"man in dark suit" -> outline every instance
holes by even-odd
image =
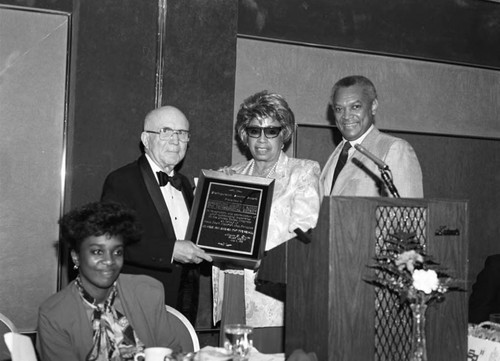
[[[199,271],[197,265],[203,261],[212,261],[211,257],[189,240],[184,240],[193,198],[193,189],[188,179],[182,174],[175,172],[175,168],[184,158],[190,137],[188,120],[180,110],[171,106],[165,106],[149,112],[144,121],[144,130],[141,135],[141,140],[144,146],[145,152],[139,159],[110,173],[105,181],[101,199],[122,203],[135,210],[144,228],[144,234],[140,242],[128,248],[125,255],[125,264],[121,273],[142,274],[150,275],[163,283],[166,303],[180,310],[193,322],[196,316],[198,295],[198,283]]]
[[[500,254],[487,256],[483,270],[477,276],[476,281],[472,287],[472,292],[469,301],[469,322],[477,324],[489,320],[489,315],[495,313],[500,313]]]

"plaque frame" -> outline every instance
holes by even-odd
[[[228,175],[223,172],[202,169],[198,180],[185,238],[190,240],[205,251],[212,257],[215,264],[223,268],[231,267],[254,269],[264,253],[274,187],[274,179],[237,174]]]

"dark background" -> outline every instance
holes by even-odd
[[[499,68],[500,64],[500,4],[481,0],[409,0],[387,1],[353,0],[239,0],[238,32],[241,34],[350,49],[383,54],[388,54]]]

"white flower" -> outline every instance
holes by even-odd
[[[409,250],[411,251],[406,251],[398,255],[398,256],[395,261],[395,265],[399,267],[398,268],[401,272],[405,267],[407,268],[409,272],[413,272],[415,267],[415,263],[420,262],[418,263],[423,263],[424,259],[423,259],[422,255],[413,250]]]
[[[413,285],[417,290],[422,291],[427,294],[429,294],[433,291],[437,291],[439,284],[439,280],[437,274],[434,270],[415,270],[413,273]]]

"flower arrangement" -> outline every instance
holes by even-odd
[[[376,286],[384,288],[399,297],[400,306],[407,302],[411,310],[412,320],[411,348],[407,359],[411,361],[427,361],[427,356],[425,334],[425,315],[428,304],[435,302],[442,302],[447,291],[462,290],[455,284],[455,280],[426,253],[424,248],[412,233],[399,232],[391,235],[386,239],[381,251],[375,258],[375,264],[370,266],[377,271],[374,279],[367,281]]]
[[[407,302],[411,304],[429,304],[432,302],[442,302],[446,292],[462,290],[456,285],[456,281],[425,252],[423,246],[415,238],[415,234],[400,232],[398,233],[389,235],[389,238],[385,240],[386,244],[382,253],[375,257],[375,265],[368,266],[379,271],[377,277],[367,281],[376,286],[384,288],[399,296],[399,300],[400,304]]]

